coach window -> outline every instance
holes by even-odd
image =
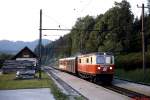
[[[89,59],[87,57],[86,62],[89,63]]]
[[[81,63],[81,59],[79,59],[79,63]]]

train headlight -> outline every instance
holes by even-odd
[[[112,70],[112,67],[110,67],[110,70]]]
[[[98,67],[99,71],[101,68],[102,67]]]

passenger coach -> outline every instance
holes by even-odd
[[[68,57],[70,58],[65,58],[59,59],[59,69],[62,70],[72,73],[76,74],[77,72],[77,57]]]

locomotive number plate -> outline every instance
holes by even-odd
[[[104,66],[103,71],[106,71],[107,69],[107,67],[105,67]]]

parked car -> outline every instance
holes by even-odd
[[[35,70],[26,70],[22,71],[17,71],[16,74],[16,78],[19,79],[28,79],[35,78]]]

